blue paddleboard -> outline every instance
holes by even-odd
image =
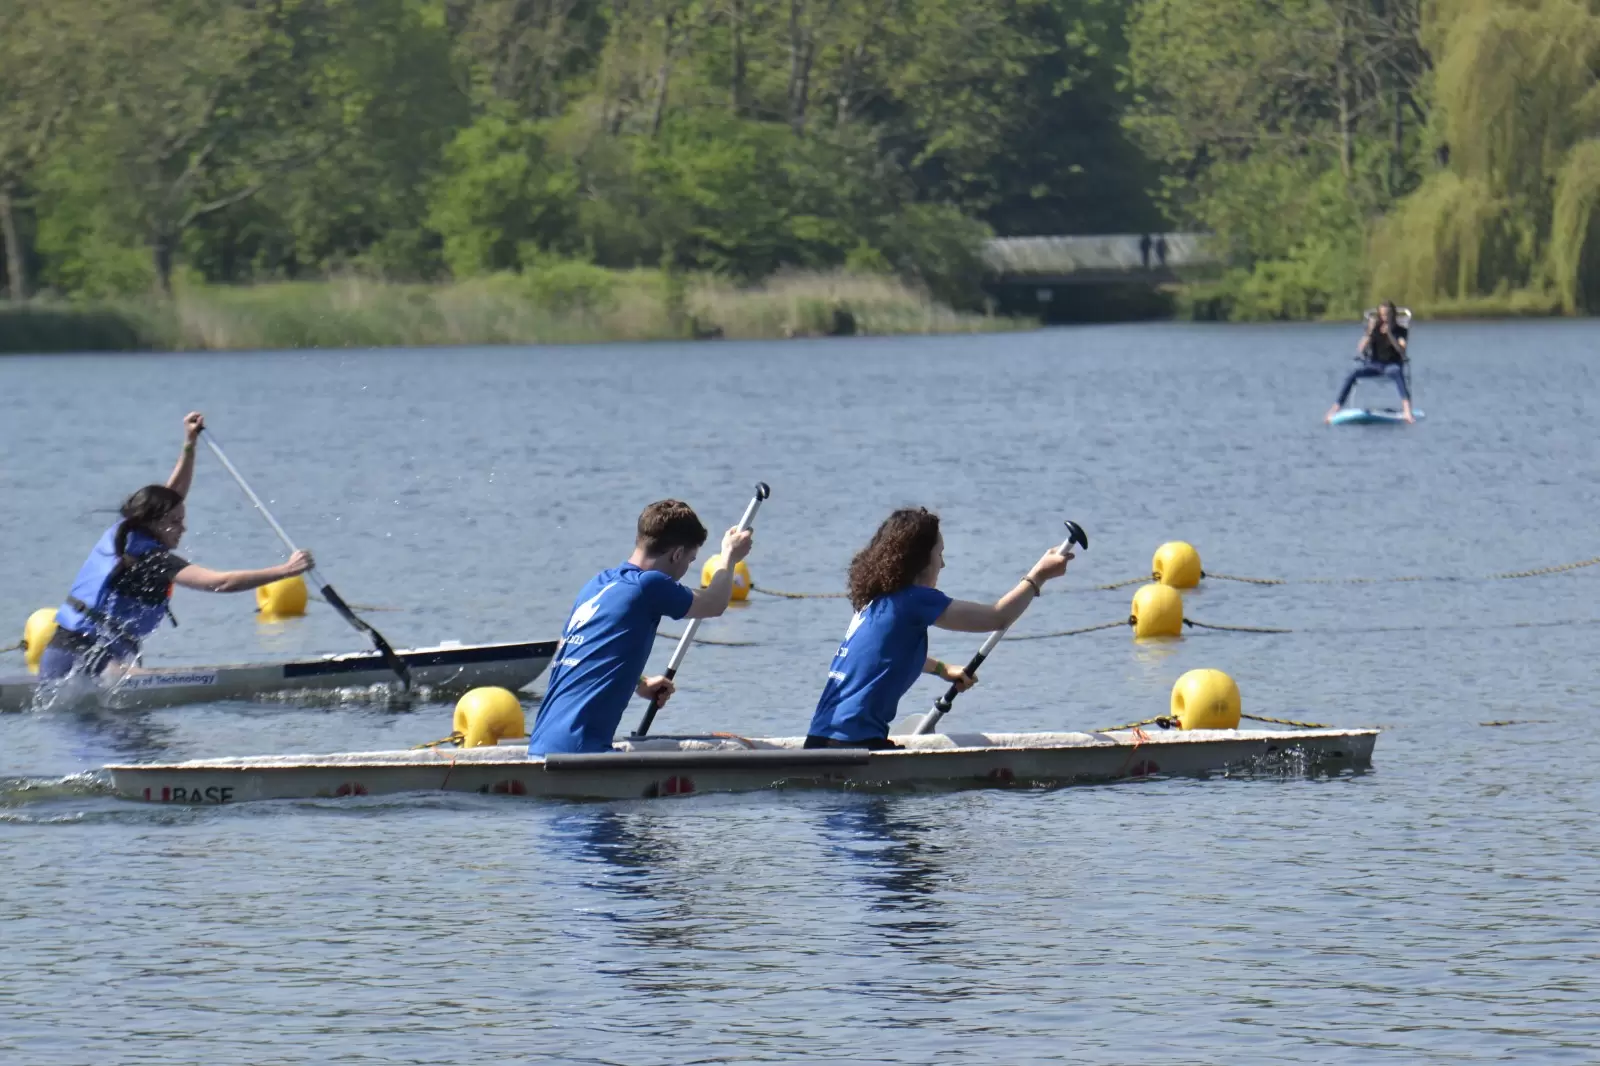
[[[1360,424],[1406,424],[1400,411],[1392,409],[1343,408],[1329,419],[1329,425]],[[1414,409],[1412,413],[1414,418],[1419,421],[1425,417],[1422,411]]]

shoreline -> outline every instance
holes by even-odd
[[[353,278],[234,287],[185,285],[169,299],[61,303],[38,300],[19,306],[0,303],[0,353],[57,354],[72,352],[227,351],[582,344],[614,342],[1011,332],[1037,327],[1037,320],[956,311],[893,277],[842,273],[787,274],[745,288],[715,277],[673,275],[654,270],[612,271],[583,265],[536,275],[503,275],[437,284],[384,282]]]

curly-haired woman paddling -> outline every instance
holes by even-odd
[[[899,701],[921,673],[932,674],[965,690],[976,682],[961,669],[928,657],[928,626],[960,632],[990,632],[1011,626],[1023,613],[1047,581],[1063,575],[1073,554],[1048,550],[1016,586],[993,604],[954,600],[936,588],[944,563],[938,516],[922,508],[896,510],[878,529],[868,546],[854,557],[849,571],[849,595],[856,612],[834,658],[804,746],[809,747],[865,747],[873,750],[898,746],[887,738]]]

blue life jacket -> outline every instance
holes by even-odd
[[[140,640],[152,633],[170,613],[168,605],[172,592],[171,584],[161,588],[138,588],[137,583],[123,580],[128,570],[114,549],[119,525],[111,528],[100,538],[76,577],[67,600],[57,611],[58,626],[82,637],[90,637],[101,643],[128,642],[136,650]],[[128,556],[136,559],[166,549],[160,542],[143,532],[132,530],[128,535],[125,547]]]

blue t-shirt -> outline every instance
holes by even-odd
[[[828,678],[808,731],[809,735],[854,742],[886,737],[897,712],[898,700],[912,687],[925,664],[928,649],[927,630],[951,604],[951,598],[934,587],[912,586],[874,600],[854,615],[844,640],[832,662]]]
[[[616,730],[648,660],[661,617],[683,618],[691,607],[695,593],[662,572],[644,570],[630,563],[601,572],[579,592],[563,635],[529,742],[530,755],[558,753],[597,753],[610,751]]]

